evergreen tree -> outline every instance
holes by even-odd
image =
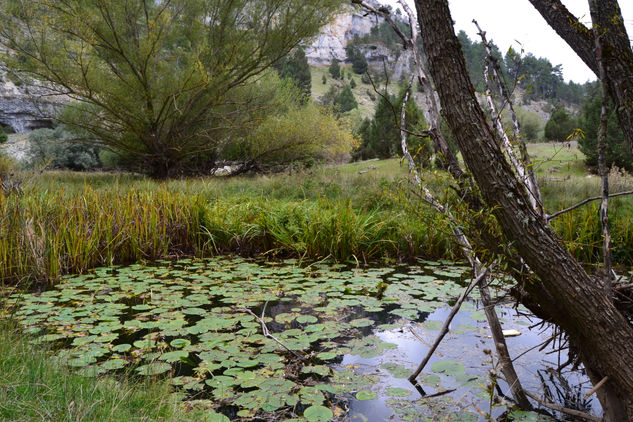
[[[558,104],[556,107],[546,125],[544,134],[546,141],[565,142],[569,135],[573,133],[576,123],[569,113],[565,109],[562,105]]]
[[[362,122],[357,132],[362,144],[354,155],[356,159],[389,158],[401,154],[401,141],[399,123],[400,112],[404,96],[404,88],[398,97],[384,93],[381,97],[377,105],[373,119]],[[431,144],[429,138],[422,139],[413,135],[407,135],[407,142],[409,150],[421,165],[428,165],[432,152]],[[426,122],[421,111],[411,97],[407,105],[407,129],[413,132],[426,130]]]
[[[341,91],[337,97],[336,103],[338,111],[341,113],[344,113],[352,110],[358,107],[358,104],[349,85],[345,85],[345,87]]]
[[[352,69],[354,73],[360,74],[364,74],[367,70],[368,64],[364,55],[356,45],[352,44],[348,44],[346,48],[347,58],[351,61],[352,65]]]
[[[341,72],[339,64],[339,60],[335,58],[336,59],[333,59],[329,68],[329,72],[334,79],[340,79],[341,77]]]
[[[600,123],[601,107],[601,99],[599,95],[596,95],[586,101],[583,107],[580,119],[580,125],[585,135],[579,139],[580,149],[582,153],[586,156],[585,163],[590,166],[598,167],[598,149],[597,134]],[[610,110],[608,123],[606,143],[606,162],[608,167],[615,165],[628,171],[633,171],[633,156],[629,150],[617,120],[617,116]]]
[[[352,89],[356,88],[357,85],[354,79],[351,79],[350,82],[350,86]]]
[[[303,48],[298,48],[291,57],[289,56],[283,59],[277,67],[280,77],[285,78],[290,78],[300,90],[305,97],[305,98],[309,98],[311,94],[312,82],[310,68]]]
[[[325,75],[323,75],[322,78],[322,83],[324,86],[327,82],[327,79]]]

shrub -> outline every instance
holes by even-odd
[[[550,118],[545,126],[545,139],[549,141],[564,142],[573,133],[576,123],[569,113],[565,110],[563,106],[558,105],[554,110]]]
[[[31,146],[31,150],[33,157],[33,164],[49,166],[55,168],[66,168],[74,170],[85,170],[94,168],[99,166],[98,152],[98,148],[85,143],[73,142],[77,135],[69,131],[65,126],[61,125],[54,129],[41,129],[31,132],[28,138]]]
[[[334,79],[340,79],[341,77],[341,72],[338,59],[333,59],[329,68],[329,72]]]
[[[356,139],[351,133],[345,121],[337,118],[334,114],[318,106],[311,104],[304,107],[296,108],[284,114],[269,117],[247,137],[240,143],[240,148],[233,151],[233,159],[240,159],[246,162],[250,167],[272,169],[280,167],[284,168],[292,164],[298,164],[309,166],[318,161],[338,162],[349,158],[349,154],[357,145]]]
[[[8,136],[0,126],[0,144],[7,142],[8,138]]]
[[[350,82],[350,84],[349,84],[352,89],[356,88],[357,85],[354,79],[351,79]]]

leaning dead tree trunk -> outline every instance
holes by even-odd
[[[600,28],[605,34],[603,41],[604,63],[608,92],[613,101],[619,122],[630,149],[633,149],[633,52],[617,0],[590,0],[589,4],[594,27]],[[564,6],[560,0],[529,0],[551,27],[557,32],[596,75],[600,78],[600,72],[597,58],[594,50],[595,42],[593,31],[585,26]]]
[[[614,421],[633,420],[633,362],[629,359],[633,352],[633,327],[614,305],[599,283],[590,277],[583,268],[567,251],[543,218],[529,206],[529,200],[522,183],[518,181],[500,148],[494,132],[490,127],[476,98],[453,26],[447,0],[415,0],[422,37],[429,64],[429,69],[439,95],[443,115],[455,136],[466,163],[478,185],[488,208],[495,216],[505,236],[538,278],[524,287],[531,297],[568,335],[571,341],[580,351],[580,357],[596,383],[608,375],[608,380],[598,392],[607,420]]]
[[[519,122],[512,103],[511,97],[502,78],[500,68],[496,58],[493,55],[491,46],[486,37],[486,33],[482,30],[476,20],[472,20],[478,30],[487,54],[486,63],[484,67],[484,79],[486,82],[486,97],[493,119],[494,124],[501,139],[512,164],[516,171],[528,190],[530,201],[534,209],[538,210],[540,215],[545,216],[540,190],[536,178],[527,148],[521,136],[521,132]],[[504,101],[504,106],[507,106],[513,123],[514,142],[518,144],[521,155],[521,158],[517,158],[513,148],[514,146],[502,125],[500,113],[497,113],[493,97],[491,85],[495,81]]]
[[[408,163],[410,172],[417,187],[423,191],[423,199],[439,213],[443,214],[451,223],[454,236],[461,248],[465,258],[469,261],[473,270],[473,277],[478,287],[502,371],[508,384],[513,397],[521,409],[529,411],[532,407],[523,389],[510,357],[502,328],[495,310],[495,306],[489,291],[487,276],[490,270],[484,267],[476,255],[469,240],[452,214],[449,209],[440,204],[433,196],[421,180],[414,161],[408,149],[407,142],[406,119],[406,108],[410,95],[413,80],[411,80],[406,91],[402,105],[400,127],[402,152]],[[440,334],[423,360],[409,378],[409,382],[414,382],[426,365],[437,347],[448,330],[448,326],[466,297],[471,287],[469,287],[458,300],[458,304],[453,309],[450,316],[444,323]]]

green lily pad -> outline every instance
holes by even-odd
[[[392,397],[396,397],[401,398],[410,396],[413,393],[410,390],[401,388],[393,387],[391,388],[387,388],[385,391],[386,394]]]
[[[465,372],[465,367],[461,362],[446,360],[448,361],[443,361],[437,362],[431,366],[431,370],[436,373],[441,373],[446,375],[455,376],[461,374]]]
[[[363,400],[361,401],[374,399],[377,397],[377,393],[370,390],[363,390],[358,392],[357,392],[356,396],[355,396],[357,400]]]
[[[152,362],[152,363],[140,366],[135,370],[141,375],[152,376],[161,374],[170,371],[172,366],[167,363],[163,362]]]
[[[328,408],[321,405],[312,405],[305,410],[303,415],[308,421],[313,422],[329,422],[334,416],[332,411]]]

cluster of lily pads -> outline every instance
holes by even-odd
[[[423,322],[428,314],[460,293],[468,269],[446,263],[423,262],[415,267],[355,269],[345,265],[319,264],[302,267],[292,260],[281,263],[260,263],[240,258],[221,257],[203,260],[160,261],[149,266],[140,265],[100,268],[88,274],[66,277],[53,289],[36,294],[14,294],[8,300],[20,322],[39,342],[51,342],[61,347],[58,357],[88,376],[125,371],[144,376],[169,375],[178,395],[193,405],[205,408],[219,420],[239,419],[243,420],[270,419],[323,421],[345,418],[346,400],[374,400],[377,375],[362,373],[342,365],[343,356],[371,358],[397,348],[396,344],[383,341],[374,333],[399,327],[408,322]],[[431,367],[432,373],[421,376],[421,383],[438,388],[441,374],[453,376],[461,383],[473,382],[460,362],[437,362]],[[409,397],[415,389],[392,387],[381,393],[394,398],[394,409],[403,409],[397,399]],[[406,378],[411,370],[394,362],[383,364],[381,368],[397,378]],[[437,329],[438,321],[426,321],[431,329]],[[403,419],[407,419],[405,410],[396,410]],[[265,335],[266,328],[275,339]]]

